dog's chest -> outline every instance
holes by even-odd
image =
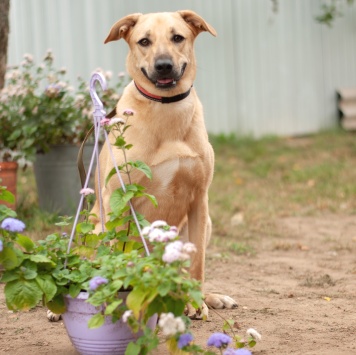
[[[191,186],[195,185],[195,178],[202,175],[202,165],[199,159],[195,157],[176,157],[169,160],[167,160],[153,167],[152,166],[153,179],[156,181],[157,187],[160,191],[164,191],[173,189],[178,190],[185,186]]]

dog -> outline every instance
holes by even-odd
[[[117,21],[112,27],[104,43],[125,39],[129,46],[129,50],[126,61],[127,71],[133,81],[125,88],[116,108],[116,116],[122,117],[125,110],[129,108],[135,112],[129,119],[130,128],[125,132],[125,140],[134,146],[126,152],[128,161],[142,160],[152,169],[152,181],[136,170],[132,172],[131,180],[145,187],[147,193],[154,195],[158,202],[158,207],[154,207],[148,199],[138,199],[133,202],[134,208],[146,217],[147,221],[163,220],[172,226],[177,226],[180,234],[196,246],[197,251],[193,257],[190,269],[191,276],[204,284],[205,251],[211,234],[211,224],[208,208],[208,189],[212,180],[214,167],[214,153],[209,141],[204,121],[202,105],[193,86],[196,74],[196,61],[193,46],[197,35],[205,31],[216,37],[216,30],[194,11],[185,10],[171,13],[131,14]],[[102,204],[104,217],[110,212],[109,201],[111,194],[120,187],[118,180],[112,178],[105,186],[104,179],[114,167],[106,142],[101,151],[99,160],[100,165]],[[214,308],[234,308],[238,306],[231,297],[218,294],[207,294],[201,311],[189,306],[188,316],[193,319],[208,318],[208,306]],[[100,213],[98,186],[96,186],[97,199],[91,212],[99,217]],[[114,148],[115,159],[119,166],[123,161],[122,151]]]

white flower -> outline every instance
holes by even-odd
[[[122,317],[122,320],[125,324],[130,316],[131,318],[131,316],[133,313],[133,311],[132,310],[129,310],[125,311]]]
[[[143,236],[147,236],[151,230],[151,226],[147,226],[142,229],[142,234]]]
[[[183,251],[184,252],[189,254],[192,253],[196,252],[197,250],[194,244],[189,242],[188,242],[184,244],[182,249]]]
[[[158,228],[154,228],[149,231],[148,236],[150,242],[162,242],[164,237],[164,231]]]
[[[26,53],[25,55],[24,53],[24,59],[29,63],[33,62],[33,56],[30,54]]]
[[[253,337],[252,338],[256,341],[260,341],[262,337],[260,333],[258,333],[255,329],[251,328],[248,328],[246,332],[247,336]]]
[[[111,79],[113,74],[112,71],[106,71],[105,74],[104,73],[106,79],[109,80]]]
[[[164,255],[163,253],[162,260],[167,263],[171,263],[178,260],[183,261],[188,260],[190,257],[190,253],[196,252],[196,248],[194,244],[187,242],[189,243],[184,243],[178,240],[170,243],[166,245]]]
[[[162,313],[159,320],[158,324],[162,331],[165,336],[172,336],[176,334],[177,333],[182,333],[186,330],[185,325],[181,317],[174,317],[173,313],[169,312],[171,313]]]
[[[165,227],[169,225],[164,221],[159,220],[152,223],[151,226],[146,226],[148,227],[143,228],[142,233],[144,236],[148,236],[150,242],[167,242],[174,239],[178,236],[178,231],[176,227],[172,227],[168,230],[167,231]]]
[[[166,245],[164,255],[163,253],[162,260],[167,263],[171,263],[178,260],[183,260],[181,251],[183,247],[183,243],[180,241],[175,241]]]
[[[161,220],[158,220],[154,222],[151,225],[152,228],[158,228],[167,226],[167,223],[165,221]]]
[[[125,77],[126,73],[125,75],[125,71],[124,73],[123,71],[118,73],[118,77],[121,78]]]

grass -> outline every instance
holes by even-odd
[[[263,237],[276,233],[275,221],[282,217],[293,216],[319,215],[327,213],[342,214],[356,214],[356,136],[352,133],[337,130],[304,137],[288,138],[267,137],[257,140],[232,136],[212,136],[211,140],[216,156],[215,175],[210,191],[210,212],[214,227],[214,236],[219,239],[224,238],[230,241],[249,242],[258,241]],[[236,212],[244,215],[244,223],[237,226],[230,222]]]
[[[225,249],[238,254],[254,254],[254,243],[258,242],[264,237],[277,234],[275,221],[282,217],[293,216],[319,215],[327,213],[340,214],[356,214],[356,137],[354,133],[339,131],[330,131],[314,135],[295,138],[266,137],[258,140],[233,136],[210,136],[216,154],[215,175],[209,194],[210,212],[214,226],[212,242],[216,245],[223,245]],[[32,171],[29,169],[25,172],[20,172],[18,182],[19,204],[18,213],[20,218],[24,220],[35,239],[43,238],[53,229],[53,224],[58,216],[46,213],[38,208],[36,187]],[[240,213],[244,220],[238,225],[230,222],[235,213]]]

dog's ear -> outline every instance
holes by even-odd
[[[195,36],[197,36],[200,32],[207,31],[213,35],[214,36],[218,35],[217,34],[214,28],[207,23],[204,19],[194,12],[190,10],[184,10],[182,11],[178,11],[178,12],[181,16],[187,23],[192,30]]]
[[[125,39],[130,29],[137,23],[138,19],[142,14],[140,13],[134,13],[123,18],[116,22],[112,27],[109,33],[109,34],[105,40],[105,44],[111,41],[115,41],[120,39],[123,38]]]

